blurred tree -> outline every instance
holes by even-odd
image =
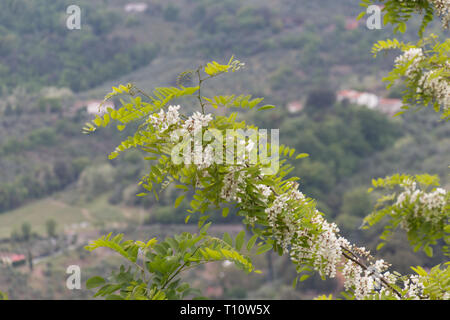
[[[29,242],[27,241],[31,240],[32,232],[32,228],[30,223],[29,222],[24,222],[21,226],[22,238],[25,242]]]
[[[368,214],[368,210],[373,206],[370,196],[365,188],[355,188],[345,193],[343,197],[341,209],[341,213],[349,214],[349,215],[357,217],[362,218]]]
[[[164,9],[163,14],[164,19],[167,21],[172,21],[177,20],[179,15],[180,9],[176,6],[172,4],[168,4],[168,6]]]
[[[322,88],[318,88],[313,90],[309,93],[307,98],[305,110],[310,114],[323,114],[324,111],[333,107],[336,100],[336,96],[333,90],[329,89],[325,86]]]
[[[48,237],[53,238],[55,238],[57,235],[56,230],[57,226],[57,222],[53,219],[48,219],[46,222],[46,230]]]

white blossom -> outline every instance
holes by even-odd
[[[448,28],[448,27],[450,23],[450,0],[429,0],[434,6],[437,13],[441,18],[442,20],[442,24],[444,28]]]
[[[423,294],[424,286],[422,282],[420,281],[420,277],[417,275],[410,275],[404,282],[404,289],[407,290],[406,295],[404,295],[408,298],[411,298],[415,300],[418,300],[422,298]]]
[[[405,208],[410,207],[413,203],[413,212],[416,217],[422,216],[426,221],[437,222],[442,218],[441,212],[445,209],[447,202],[446,197],[447,191],[442,188],[436,188],[434,191],[428,192],[418,189],[416,182],[406,183],[402,184],[404,191],[399,194],[394,205],[399,208]],[[402,222],[401,226],[405,229],[410,230],[406,222]]]
[[[171,125],[175,125],[179,123],[180,122],[180,118],[178,110],[180,109],[180,105],[174,106],[170,106],[168,107],[168,111],[166,112],[162,108],[158,114],[151,115],[148,120],[154,127],[156,129],[159,131],[163,132],[167,130]]]
[[[424,58],[423,53],[421,48],[410,48],[401,55],[399,56],[395,59],[395,63],[397,67],[405,65],[409,63],[410,63],[405,74],[408,77],[413,77],[419,70],[420,72],[419,63],[424,60],[422,59]]]
[[[424,94],[429,95],[435,98],[437,102],[441,105],[446,109],[450,108],[450,82],[441,76],[434,76],[436,70],[432,70],[427,72],[422,75],[419,81],[419,93],[423,92]]]
[[[260,193],[262,197],[262,199],[266,204],[268,200],[268,199],[272,194],[272,190],[271,188],[267,186],[262,184],[257,184],[256,187]]]
[[[182,129],[186,131],[186,133],[193,133],[197,132],[203,128],[204,127],[208,127],[209,123],[213,118],[211,114],[207,114],[205,115],[197,111],[193,114],[193,115],[186,120],[182,126]]]
[[[235,201],[239,203],[241,202],[241,198],[236,194],[243,190],[239,187],[244,181],[245,175],[242,170],[242,167],[238,166],[232,166],[230,171],[225,175],[223,181],[223,185],[220,196],[221,198],[228,202],[233,202]]]

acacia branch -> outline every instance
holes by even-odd
[[[340,247],[344,250],[350,253],[353,256],[348,255],[346,252],[342,252],[342,255],[349,260],[353,262],[359,266],[364,270],[368,269],[367,265],[360,261],[358,257],[350,250],[344,247]],[[387,287],[395,293],[399,298],[403,298],[402,294],[391,285],[384,277],[380,275],[380,281]]]
[[[201,94],[201,86],[203,82],[206,79],[202,79],[200,74],[201,66],[197,69],[197,71],[196,72],[198,76],[198,84],[199,90],[198,88],[198,93],[197,97],[201,106],[203,115],[205,113],[204,111],[204,107],[205,105],[202,99]]]

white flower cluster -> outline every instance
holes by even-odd
[[[170,106],[168,107],[168,111],[166,113],[164,109],[161,109],[159,113],[151,115],[148,120],[153,126],[156,130],[163,132],[167,130],[171,125],[176,125],[180,123],[180,116],[178,111],[181,107],[179,105],[175,106]]]
[[[202,134],[202,128],[208,126],[213,117],[210,113],[205,115],[199,112],[196,112],[183,123],[179,132],[173,133],[176,135],[193,137],[194,141],[194,146],[190,155],[189,156],[197,166],[199,170],[203,170],[211,166],[215,162],[213,148],[211,144],[209,144],[205,147],[203,147],[202,142],[202,137],[197,137],[196,134]]]
[[[342,272],[345,278],[344,286],[346,290],[353,288],[355,297],[358,301],[367,297],[372,297],[377,295],[377,291],[382,293],[382,290],[389,290],[389,288],[383,287],[381,283],[381,278],[388,279],[389,272],[385,271],[389,266],[382,259],[378,260],[365,270],[360,266],[350,260],[345,263]]]
[[[272,194],[272,192],[271,188],[263,184],[258,184],[260,185],[256,185],[256,187],[262,197],[262,201],[267,204],[269,198]]]
[[[450,23],[450,0],[429,0],[434,6],[437,13],[441,18],[442,20],[442,24],[444,28],[448,28]]]
[[[347,243],[348,241],[338,235],[339,230],[336,224],[327,222],[321,215],[316,215],[312,221],[312,222],[321,226],[321,233],[316,237],[312,247],[314,254],[313,253],[314,259],[313,267],[323,276],[327,276],[331,278],[334,278],[336,274],[336,269],[342,258],[342,246],[349,243]]]
[[[405,75],[409,78],[410,78],[414,77],[417,72],[420,71],[419,67],[419,63],[424,60],[422,59],[424,58],[422,49],[420,48],[410,48],[401,55],[396,58],[395,61],[396,66],[402,66],[411,63],[408,67],[406,72]]]
[[[409,64],[405,72],[406,77],[412,80],[420,76],[416,92],[419,94],[424,94],[430,96],[446,109],[450,108],[450,84],[448,80],[441,76],[436,76],[436,70],[430,70],[424,73],[419,66],[419,65],[425,58],[421,48],[410,48],[395,59],[395,67],[401,67]]]
[[[232,166],[232,168],[225,176],[223,180],[223,185],[220,196],[221,198],[228,202],[236,202],[241,203],[241,198],[236,194],[242,191],[240,187],[244,181],[245,175],[240,166]]]
[[[344,250],[351,250],[358,253],[362,257],[369,257],[371,253],[363,248],[359,248],[353,245],[346,239],[338,235],[339,229],[336,224],[327,222],[316,209],[316,215],[310,220],[315,226],[319,233],[314,235],[311,230],[303,229],[297,232],[297,239],[305,239],[291,244],[291,259],[294,263],[299,264],[310,262],[314,268],[322,276],[326,276],[331,278],[335,278],[338,267],[342,261]]]
[[[182,126],[182,134],[195,133],[199,131],[204,127],[207,127],[210,121],[212,121],[213,117],[210,113],[205,115],[197,111],[191,116],[191,117],[186,120]]]
[[[203,170],[210,167],[214,162],[215,161],[214,156],[213,148],[210,143],[203,150],[200,148],[196,149],[198,150],[197,152],[194,148],[194,152],[193,155],[194,159],[200,159],[202,160],[196,163],[196,164],[199,170]]]
[[[300,266],[306,264],[311,265],[322,276],[335,277],[339,267],[344,263],[342,273],[345,278],[345,286],[347,290],[353,287],[356,299],[363,299],[375,295],[377,290],[381,290],[381,278],[388,265],[382,260],[378,260],[371,264],[365,269],[351,260],[343,260],[344,252],[351,254],[355,253],[362,257],[369,258],[371,253],[364,248],[359,248],[349,243],[347,239],[339,236],[339,230],[336,224],[327,222],[315,208],[311,222],[314,228],[305,228],[303,219],[295,214],[295,208],[306,204],[307,199],[297,188],[297,184],[287,192],[276,197],[271,206],[266,209],[267,217],[277,243],[285,252],[289,251],[292,262]]]
[[[244,147],[242,151],[247,152],[247,155],[245,154],[241,155],[237,153],[237,159],[241,159],[243,161],[238,161],[236,165],[231,166],[232,168],[225,176],[223,181],[224,185],[221,191],[221,198],[226,201],[231,202],[235,201],[241,204],[242,199],[236,195],[243,190],[239,186],[243,183],[246,176],[242,170],[246,165],[250,163],[250,158],[248,155],[255,147],[257,145],[251,140],[245,141],[245,139],[238,139],[238,144]],[[262,196],[262,200],[267,203],[268,197],[272,194],[272,190],[268,186],[261,184],[255,186]],[[238,151],[241,149],[237,147]]]
[[[379,265],[380,270],[377,276],[372,275],[371,278],[376,280],[371,283],[367,282],[368,287],[373,287],[373,292],[365,291],[364,286],[360,286],[360,290],[358,292],[358,297],[360,298],[381,299],[383,295],[391,296],[397,299],[402,299],[399,295],[393,292],[393,287],[382,286],[380,280],[382,275],[384,280],[391,284],[397,283],[397,286],[400,287],[400,283],[402,283],[402,298],[405,298],[415,300],[419,300],[430,299],[424,293],[425,287],[420,276],[418,275],[411,275],[402,278],[387,271],[381,271],[387,268],[387,266],[383,260],[379,260],[383,264]],[[443,300],[446,300],[444,294]]]
[[[295,207],[288,203],[288,201],[296,201],[297,206],[302,204],[306,201],[306,197],[297,188],[297,184],[292,184],[289,192],[277,196],[270,207],[266,208],[265,212],[267,216],[269,224],[272,228],[274,236],[277,242],[283,249],[285,253],[288,252],[288,248],[291,243],[291,240],[299,229],[300,222],[295,213]]]
[[[418,93],[423,93],[427,95],[433,96],[438,102],[441,105],[446,109],[450,108],[450,82],[441,76],[434,76],[436,70],[432,70],[423,74],[419,81],[419,86],[417,90]]]
[[[288,191],[279,195],[274,194],[271,188],[263,184],[257,184],[256,189],[266,207],[267,220],[271,228],[277,245],[282,248],[285,253],[289,252],[291,260],[299,266],[306,264],[311,266],[323,276],[332,278],[336,276],[338,268],[342,266],[342,273],[345,278],[344,284],[346,289],[353,288],[357,299],[369,298],[392,289],[381,285],[381,280],[393,283],[397,280],[386,270],[388,266],[383,260],[378,260],[366,268],[355,262],[359,258],[349,259],[347,255],[356,254],[369,260],[370,252],[352,245],[349,241],[339,235],[339,230],[336,224],[327,222],[298,188],[298,183],[290,183]],[[196,112],[185,121],[181,120],[179,112],[180,106],[169,106],[167,113],[163,110],[149,117],[148,122],[159,132],[163,132],[171,128],[173,134],[178,131],[191,135],[202,130],[213,119],[211,114],[206,115]],[[409,202],[417,203],[421,206],[430,210],[442,208],[445,204],[447,192],[440,188],[428,193],[418,190],[415,183],[410,181],[404,184],[405,191],[399,195],[396,205],[402,206]],[[245,200],[238,195],[245,189],[245,182],[249,177],[244,165],[231,166],[230,171],[224,176],[223,185],[220,196],[224,201],[241,203]],[[419,298],[424,288],[419,277],[412,276],[404,284],[408,297]],[[199,157],[204,160],[200,163],[196,163],[199,169],[208,168],[213,162],[213,151],[211,145],[207,145],[204,151],[200,147],[201,153],[194,147],[194,159]],[[421,55],[421,51],[412,51],[405,55],[405,59],[415,59]],[[246,146],[247,151],[251,151],[255,144],[249,142]],[[256,222],[256,217],[247,217],[251,224]]]
[[[356,247],[347,240],[339,235],[339,230],[336,224],[327,222],[315,208],[308,205],[308,200],[303,193],[299,191],[297,183],[291,183],[288,191],[275,197],[273,201],[269,201],[274,192],[270,187],[260,184],[255,186],[267,206],[265,210],[268,222],[277,245],[283,249],[284,253],[289,253],[291,261],[299,267],[306,265],[312,266],[321,276],[334,278],[340,266],[345,279],[344,283],[346,290],[353,288],[356,299],[377,298],[382,293],[394,294],[391,288],[387,287],[386,283],[395,283],[396,277],[385,270],[390,266],[381,259],[371,263],[374,259],[370,256],[370,252],[363,247]],[[221,192],[221,198],[227,201],[240,203],[244,201],[237,195],[245,188],[245,174],[242,167],[236,166],[226,174],[223,181],[224,185]],[[299,213],[298,208],[308,208],[310,215],[309,226],[305,227],[304,217],[309,213]],[[368,264],[368,268],[363,268],[361,264],[356,263],[357,257],[364,258]],[[247,216],[247,220],[250,225],[254,225],[256,218]],[[410,297],[416,291],[416,287],[410,286]],[[345,254],[352,255],[354,259],[344,258]]]
[[[344,286],[345,290],[349,290],[353,287],[356,300],[361,300],[365,297],[372,293],[374,289],[374,281],[367,270],[365,271],[358,265],[349,260],[344,266],[342,273],[345,278]]]
[[[416,182],[408,182],[402,185],[405,190],[399,194],[394,205],[400,208],[408,207],[412,204],[414,204],[414,215],[417,217],[422,216],[426,221],[437,222],[442,218],[442,213],[447,204],[446,196],[448,192],[442,188],[437,188],[431,192],[426,192],[417,188]],[[409,228],[404,221],[401,226],[407,230],[410,229]]]
[[[423,283],[420,281],[420,277],[417,275],[410,275],[404,282],[404,287],[407,291],[406,293],[406,297],[411,298],[415,300],[417,300],[421,299],[423,295],[424,287]]]
[[[168,108],[167,112],[163,109],[158,113],[149,116],[148,121],[155,129],[158,133],[162,133],[171,128],[171,141],[178,141],[180,137],[188,136],[192,138],[196,133],[201,133],[202,127],[207,127],[213,118],[211,114],[207,114],[205,115],[199,112],[196,112],[190,117],[183,122],[179,113],[180,105],[174,106],[170,105]],[[215,162],[213,148],[210,144],[203,148],[203,146],[197,144],[202,143],[202,137],[200,137],[199,141],[196,141],[194,137],[194,147],[191,146],[189,154],[184,154],[185,158],[189,158],[189,163],[193,162],[197,165],[199,170],[205,169],[211,166]]]
[[[248,139],[239,135],[240,134],[235,135],[231,132],[230,136],[227,129],[227,133],[223,140],[226,142],[226,146],[225,150],[226,154],[226,163],[230,164],[243,165],[253,165],[257,163],[258,157],[258,146],[254,138],[251,137]]]

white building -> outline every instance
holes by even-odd
[[[101,115],[105,113],[106,112],[108,108],[110,108],[114,109],[115,107],[113,102],[109,101],[103,102],[103,100],[89,100],[91,101],[86,101],[86,109],[89,114],[97,115]]]
[[[109,108],[115,109],[115,106],[113,102],[109,100],[110,101],[103,102],[103,100],[89,100],[85,101],[80,101],[76,102],[73,108],[74,112],[85,107],[88,114],[99,115],[101,115],[105,113],[108,109]]]
[[[148,7],[149,6],[145,3],[139,2],[141,3],[130,3],[126,5],[125,5],[124,9],[125,11],[130,13],[134,12],[138,13],[146,11]]]
[[[365,92],[360,92],[353,90],[342,90],[337,93],[337,100],[340,102],[346,100],[351,103],[363,106],[365,106],[370,109],[374,109],[378,106],[379,102],[379,99],[377,95],[371,93]]]
[[[303,104],[299,101],[293,101],[287,104],[287,108],[288,112],[294,114],[300,112],[302,109],[303,111]]]
[[[400,99],[396,99],[380,98],[374,94],[366,92],[360,92],[353,90],[342,90],[337,93],[337,100],[340,102],[344,101],[348,101],[349,103],[364,106],[370,109],[375,109],[381,112],[392,116],[393,115],[400,111],[403,104]]]
[[[379,100],[379,98],[374,94],[364,92],[360,94],[357,100],[357,104],[365,106],[369,108],[370,109],[374,109],[378,106]]]

